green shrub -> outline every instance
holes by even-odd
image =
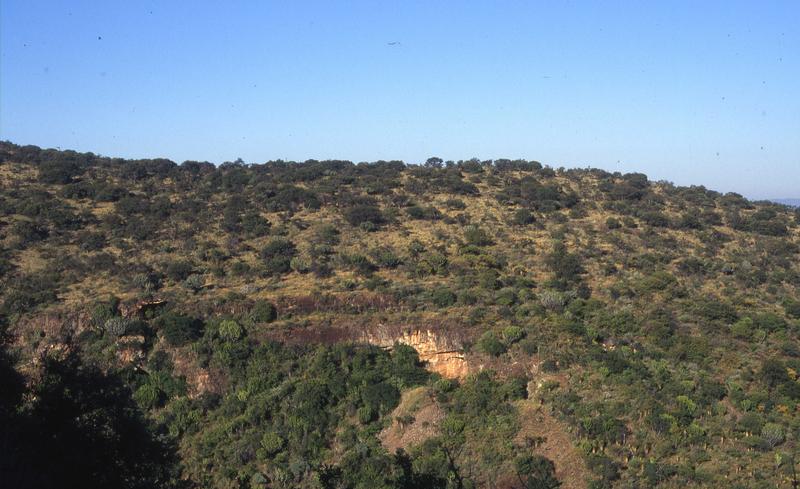
[[[184,280],[183,285],[188,289],[195,293],[196,293],[203,289],[205,285],[205,280],[202,274],[191,274]]]
[[[478,342],[478,346],[481,351],[489,355],[496,357],[506,352],[506,346],[498,339],[494,332],[490,331],[486,331],[480,338]]]
[[[201,320],[173,312],[169,312],[159,317],[155,324],[161,329],[164,339],[172,346],[182,346],[198,339],[203,335],[204,324]]]
[[[385,223],[385,219],[381,211],[378,207],[371,205],[359,205],[350,208],[345,211],[345,219],[353,226],[361,226],[364,224],[370,225],[376,228]]]
[[[445,201],[445,206],[452,210],[462,210],[466,208],[466,204],[460,199],[447,199],[449,200]]]
[[[184,260],[179,260],[177,261],[172,261],[166,264],[164,271],[165,275],[176,282],[180,282],[186,280],[192,272],[195,266],[191,262]]]
[[[136,390],[133,396],[137,403],[145,409],[152,409],[161,406],[166,399],[165,393],[157,386],[150,383],[145,383]]]
[[[431,292],[431,297],[432,301],[436,306],[441,308],[448,307],[455,304],[457,298],[454,292],[448,288],[444,287],[440,287]]]
[[[640,292],[645,293],[650,293],[658,291],[662,291],[677,283],[677,279],[671,274],[665,271],[657,271],[643,278],[640,283]]]
[[[277,311],[274,305],[267,301],[263,300],[257,300],[250,311],[249,316],[252,321],[256,323],[268,323],[274,321],[277,317]]]
[[[514,225],[523,226],[533,224],[536,220],[532,213],[527,209],[522,208],[515,211],[512,218],[512,222]]]
[[[59,157],[46,161],[42,162],[39,166],[38,178],[40,182],[48,184],[65,184],[70,183],[73,179],[82,173],[82,168],[77,162],[67,157]]]
[[[100,232],[94,232],[84,231],[77,236],[77,240],[80,248],[84,251],[98,251],[106,247],[107,241],[106,236]]]
[[[243,232],[250,237],[259,237],[267,235],[270,231],[271,223],[265,218],[256,212],[250,211],[245,213],[241,220],[241,227]]]
[[[503,331],[503,338],[508,345],[516,343],[523,339],[526,335],[525,331],[521,328],[517,326],[507,326]]]
[[[312,262],[309,258],[305,256],[300,255],[293,257],[290,261],[290,266],[293,271],[303,274],[307,273],[311,270]]]
[[[402,264],[402,259],[390,247],[384,246],[373,249],[370,254],[377,266],[381,268],[392,269],[397,267]]]
[[[424,207],[415,205],[410,207],[406,209],[406,212],[411,219],[422,220],[437,220],[442,217],[441,213],[435,207],[431,206]]]
[[[459,292],[457,300],[459,304],[464,305],[473,305],[477,303],[479,298],[477,294],[473,290],[467,289]]]
[[[498,291],[495,296],[495,300],[496,304],[504,306],[509,306],[513,304],[517,301],[517,295],[516,290],[512,287],[507,287]]]
[[[343,265],[351,269],[364,276],[370,276],[376,269],[375,265],[364,255],[357,253],[350,254],[344,253],[339,256]]]
[[[754,327],[758,329],[762,329],[768,332],[774,332],[786,330],[787,325],[786,321],[781,317],[773,313],[764,313],[753,316],[753,321]]]
[[[224,320],[219,323],[218,329],[218,333],[220,337],[224,340],[229,341],[234,341],[239,339],[242,335],[244,331],[242,327],[234,320]]]
[[[783,304],[784,309],[787,315],[791,317],[796,319],[800,319],[800,300],[795,300],[787,299]]]
[[[124,335],[127,331],[128,326],[131,322],[127,318],[117,317],[111,317],[105,321],[104,325],[104,329],[107,335],[113,338],[119,337]]]
[[[11,231],[19,240],[20,244],[24,246],[45,240],[49,235],[49,231],[46,225],[42,223],[33,221],[22,220],[15,223],[11,226]]]
[[[766,423],[761,430],[761,437],[765,443],[768,449],[772,449],[784,442],[785,438],[785,430],[781,425],[774,423]]]
[[[561,242],[557,242],[554,246],[553,251],[546,257],[545,262],[554,274],[552,283],[553,287],[562,291],[579,283],[584,270],[581,259],[579,255],[568,252],[565,244]]]
[[[285,442],[283,438],[273,431],[271,430],[265,433],[261,439],[260,443],[259,458],[266,462],[283,449]]]
[[[467,244],[477,246],[487,246],[493,244],[493,241],[486,231],[476,225],[468,225],[464,230],[464,237]]]
[[[538,353],[538,343],[532,338],[525,338],[519,342],[519,347],[525,354],[530,355],[534,355]]]
[[[284,238],[272,238],[260,252],[260,256],[264,263],[266,274],[279,275],[291,271],[291,260],[294,256],[296,252],[296,247],[292,242]]]
[[[752,339],[754,331],[754,325],[753,320],[749,317],[745,317],[740,319],[730,326],[732,335],[739,339],[748,340]]]
[[[556,489],[562,484],[556,477],[555,463],[541,455],[531,455],[527,454],[518,456],[514,461],[515,470],[523,488],[540,489]]]
[[[314,234],[314,242],[321,245],[334,246],[338,245],[340,240],[340,234],[339,230],[335,225],[326,223],[327,224],[322,224],[315,229]]]

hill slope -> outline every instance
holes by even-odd
[[[272,162],[256,165],[114,159],[3,143],[0,170],[2,317],[17,369],[33,380],[53,361],[75,357],[123,380],[150,427],[175,446],[175,484],[227,487],[246,485],[354,487],[360,482],[375,487],[512,487],[557,475],[567,487],[713,486],[770,487],[785,483],[797,442],[800,357],[800,227],[800,212],[775,204],[750,202],[740,196],[591,169],[555,170],[530,161],[430,161],[423,167],[388,161],[356,165],[345,161]],[[380,431],[407,429],[426,435],[392,437],[416,440],[392,456],[381,445]],[[547,453],[547,437],[560,443],[571,468]],[[428,396],[413,409],[402,395],[412,391]],[[416,412],[431,418],[427,425],[415,424]]]

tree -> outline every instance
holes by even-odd
[[[552,283],[553,287],[559,290],[566,290],[571,286],[577,285],[580,281],[584,270],[579,256],[568,252],[565,243],[559,242],[554,245],[553,251],[546,257],[546,263],[554,274]]]
[[[266,323],[274,321],[277,317],[277,310],[270,302],[263,300],[258,300],[251,309],[249,315],[251,320],[256,323]]]
[[[512,223],[516,225],[522,226],[531,224],[535,222],[535,218],[532,214],[528,209],[523,208],[517,210],[514,214],[512,219]]]
[[[487,331],[479,338],[478,345],[481,351],[495,357],[505,353],[506,349],[505,345],[499,340],[493,331]]]
[[[561,484],[555,476],[555,465],[551,460],[539,455],[521,455],[516,459],[514,464],[518,478],[524,489],[554,489],[560,487]]]
[[[0,463],[0,480],[9,487],[20,488],[94,487],[141,488],[178,486],[176,458],[173,448],[157,438],[131,398],[130,390],[115,376],[83,362],[74,353],[63,359],[45,358],[40,380],[32,386],[26,397],[31,401],[26,406],[19,395],[19,385],[13,390],[6,390],[6,381],[7,366],[3,367],[3,405],[7,401],[16,406],[13,413],[0,404],[0,443],[11,443],[3,448]]]
[[[477,246],[487,246],[493,244],[493,241],[485,230],[475,225],[469,225],[464,230],[464,237],[467,244]]]
[[[345,210],[345,219],[353,226],[362,226],[365,224],[375,227],[382,225],[385,221],[385,219],[379,208],[373,205],[358,205]]]
[[[291,259],[296,255],[296,247],[292,242],[284,238],[274,238],[260,251],[260,256],[264,261],[266,272],[273,275],[279,275],[291,271]]]
[[[80,166],[77,162],[66,159],[54,159],[42,163],[39,167],[39,173],[38,177],[40,182],[48,184],[66,184],[71,182],[73,178],[81,174],[82,170]]]
[[[432,168],[442,168],[443,164],[443,160],[441,158],[437,157],[431,157],[426,160],[426,161],[424,165],[425,167]]]
[[[155,323],[161,327],[163,336],[169,345],[173,346],[182,346],[192,341],[196,340],[202,336],[204,326],[201,320],[173,312],[170,312],[160,317]]]
[[[762,365],[761,372],[762,378],[769,388],[771,390],[781,384],[790,380],[785,366],[782,361],[772,358],[771,358],[764,361]]]

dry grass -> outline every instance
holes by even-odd
[[[407,451],[439,433],[439,424],[444,417],[444,413],[432,397],[427,387],[419,387],[403,392],[400,403],[391,414],[391,425],[383,430],[378,434],[382,444],[390,453],[394,453],[399,447]],[[414,420],[407,424],[401,424],[399,420],[405,418]]]

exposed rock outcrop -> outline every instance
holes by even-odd
[[[408,345],[414,348],[418,353],[421,361],[425,362],[429,370],[438,373],[444,377],[461,379],[467,376],[469,372],[469,367],[463,351],[463,347],[460,341],[450,335],[425,329],[414,329],[397,331],[392,328],[381,327],[375,331],[364,334],[363,341],[386,348],[392,348],[396,343]]]

